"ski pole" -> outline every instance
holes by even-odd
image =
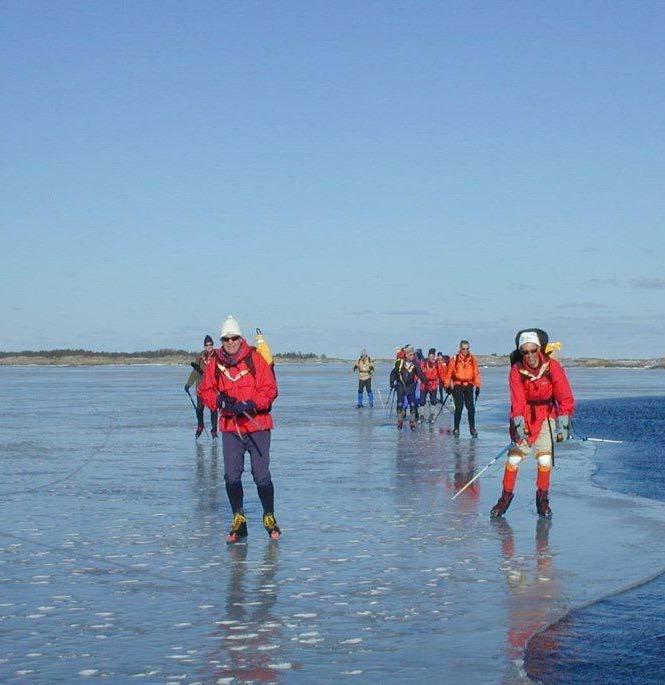
[[[377,389],[380,400],[383,408],[385,409],[386,406],[382,396],[382,394],[380,389],[377,385]]]
[[[573,438],[576,440],[603,443],[620,444],[624,444],[625,441],[608,439],[597,438],[591,437],[581,437],[577,438]]]
[[[451,394],[447,394],[441,405],[441,406],[435,418],[434,419],[434,423],[438,419],[447,401]]]
[[[187,393],[189,398],[192,405],[196,414],[197,411],[197,407],[193,400],[193,399],[190,393],[189,389],[188,387],[186,391]],[[204,428],[205,434],[209,436],[208,432],[204,424]],[[198,420],[198,415],[197,418]]]
[[[262,428],[254,418],[248,413],[244,411],[243,410],[243,415],[259,430],[263,430]]]
[[[450,500],[453,500],[464,491],[476,480],[490,467],[498,460],[508,452],[512,445],[512,443],[502,449],[484,468],[474,475],[472,479],[457,492]]]

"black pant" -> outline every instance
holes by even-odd
[[[430,391],[421,391],[420,402],[420,406],[425,406],[428,395],[430,400],[430,404],[433,406],[437,404],[437,390],[432,390]]]
[[[200,397],[197,397],[197,405],[196,410],[197,422],[199,427],[204,427],[204,404]],[[210,410],[211,418],[211,430],[216,433],[218,429],[218,412]]]
[[[368,396],[372,391],[371,383],[372,379],[371,378],[364,380],[359,380],[358,393],[362,396],[363,390],[367,390]]]
[[[452,393],[455,406],[454,419],[454,429],[459,430],[463,407],[466,406],[467,410],[469,426],[470,430],[475,430],[475,422],[474,387],[473,385],[456,385],[453,389]]]

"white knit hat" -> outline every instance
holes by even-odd
[[[518,343],[518,347],[521,348],[525,344],[531,343],[536,345],[540,348],[540,341],[536,332],[534,331],[525,331],[519,336]]]
[[[238,321],[231,315],[229,315],[222,324],[220,336],[221,338],[225,337],[236,336],[243,336]]]

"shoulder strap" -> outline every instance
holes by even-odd
[[[251,348],[249,353],[245,359],[249,371],[252,376],[256,378],[256,369],[255,362],[253,356],[255,352],[254,348]]]

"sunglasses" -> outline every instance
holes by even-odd
[[[468,351],[471,349],[468,347],[461,347],[463,348],[459,348],[463,351]]]
[[[537,354],[538,352],[538,348],[531,350],[522,350],[521,353],[523,356],[527,356]]]
[[[230,336],[228,337],[223,337],[221,338],[222,342],[234,342],[240,340],[241,336]]]

